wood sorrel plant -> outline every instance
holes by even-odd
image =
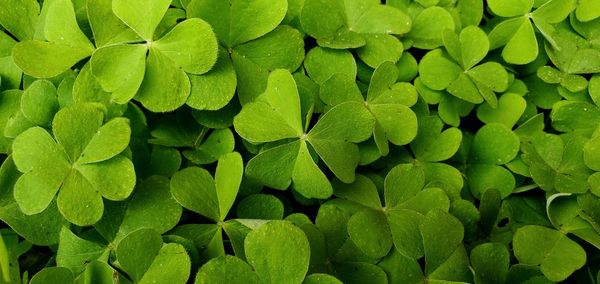
[[[323,284],[346,283],[600,283],[600,74],[600,0],[9,0],[0,0],[0,283],[66,284],[75,283],[208,283]]]

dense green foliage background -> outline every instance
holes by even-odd
[[[0,283],[291,283],[600,283],[600,74],[600,0],[182,0],[0,0],[0,273]]]

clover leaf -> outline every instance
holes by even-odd
[[[270,187],[278,189],[286,189],[293,180],[293,188],[306,197],[325,198],[331,195],[332,190],[328,180],[318,167],[311,156],[308,146],[310,145],[337,177],[346,182],[352,182],[354,178],[354,168],[359,164],[358,148],[354,143],[366,140],[371,134],[373,122],[371,115],[359,103],[349,102],[334,107],[320,118],[318,123],[307,133],[304,132],[300,112],[300,101],[295,82],[289,71],[277,70],[270,74],[267,90],[253,102],[245,105],[234,120],[235,129],[240,136],[253,143],[273,142],[293,137],[294,141],[265,150],[249,161],[245,171],[248,176]],[[275,177],[270,172],[276,167],[281,173]],[[352,123],[340,121],[342,117],[352,119]],[[263,128],[268,124],[270,128]]]
[[[95,51],[90,60],[91,71],[105,91],[112,93],[112,99],[118,103],[125,103],[134,97],[150,110],[164,112],[174,110],[184,104],[190,94],[191,86],[187,73],[199,75],[208,72],[217,61],[217,40],[208,23],[198,19],[189,19],[179,23],[159,39],[154,38],[155,30],[166,13],[171,1],[159,1],[147,6],[144,1],[113,1],[112,8],[113,13],[143,39],[143,43],[131,44],[125,42],[102,47]],[[98,29],[106,29],[103,22],[97,24]],[[168,93],[160,92],[164,89],[172,90]],[[143,13],[147,16],[140,17]]]
[[[491,11],[498,16],[509,18],[497,24],[489,34],[490,40],[490,46],[492,50],[504,46],[502,50],[502,57],[506,62],[514,64],[526,64],[535,60],[539,54],[539,50],[534,28],[532,21],[544,37],[553,44],[556,38],[553,34],[554,29],[551,25],[562,21],[575,9],[576,1],[567,1],[557,0],[547,1],[531,13],[534,4],[534,0],[513,0],[507,1],[493,0],[488,2]]]
[[[93,105],[78,105],[63,109],[57,113],[52,123],[54,137],[40,127],[30,128],[18,136],[13,144],[13,158],[17,167],[24,175],[20,177],[15,186],[15,199],[23,212],[29,215],[36,214],[46,209],[58,191],[58,207],[67,220],[82,225],[91,225],[100,219],[103,211],[102,197],[112,200],[123,200],[129,196],[135,184],[135,173],[131,161],[120,153],[128,147],[130,132],[128,120],[119,117],[103,124],[104,113]]]
[[[553,281],[562,281],[576,270],[583,266],[586,260],[586,253],[578,244],[565,236],[561,232],[540,226],[531,225],[522,227],[515,233],[514,240],[514,247],[515,255],[521,263],[533,265],[539,265],[544,275]]]
[[[156,281],[168,281],[174,283],[186,283],[190,274],[191,266],[190,259],[182,245],[175,243],[170,243],[164,244],[160,234],[151,229],[140,229],[129,234],[120,242],[116,248],[116,257],[121,268],[137,283],[152,283]]]
[[[322,100],[328,105],[333,106],[350,101],[364,102],[365,107],[372,115],[375,120],[375,127],[373,131],[374,138],[380,153],[384,156],[389,153],[389,148],[388,141],[396,145],[405,145],[412,141],[417,135],[417,118],[413,111],[409,108],[410,104],[405,101],[404,84],[395,82],[398,76],[398,70],[394,64],[390,62],[385,62],[375,69],[368,89],[366,101],[363,98],[358,88],[350,77],[338,75],[334,75],[322,84],[320,94]]]
[[[477,104],[486,101],[494,108],[497,104],[496,92],[504,92],[508,87],[508,74],[500,64],[493,62],[487,62],[476,66],[487,54],[489,47],[489,42],[486,34],[480,29],[471,25],[463,29],[458,37],[451,31],[444,32],[444,43],[447,53],[439,49],[428,52],[423,58],[419,67],[420,78],[426,86],[434,90],[446,90],[453,95],[463,100]]]
[[[90,56],[95,49],[93,45],[79,27],[77,23],[75,13],[72,2],[67,0],[47,1],[42,9],[43,16],[39,17],[43,24],[43,33],[37,38],[29,38],[30,35],[24,40],[16,44],[13,50],[13,57],[16,64],[22,69],[25,74],[40,78],[48,78],[56,76],[62,73],[81,60]]]
[[[384,34],[405,34],[410,30],[411,24],[410,18],[400,10],[388,5],[382,5],[375,1],[355,1],[337,0],[332,3],[324,0],[309,0],[305,2],[300,18],[301,23],[305,32],[316,39],[318,44],[323,47],[343,49],[352,48],[356,48],[375,43],[382,40],[393,40],[382,35]],[[367,40],[366,34],[381,34],[379,38],[372,37]]]
[[[249,102],[264,91],[270,71],[277,69],[287,69],[292,72],[299,67],[304,58],[302,35],[296,29],[286,26],[278,26],[286,15],[288,4],[285,0],[270,1],[262,0],[254,0],[250,1],[238,0],[227,2],[212,0],[192,0],[187,7],[187,17],[197,17],[205,20],[212,26],[221,44],[227,51],[227,56],[220,59],[222,64],[232,66],[215,74],[216,70],[205,75],[216,77],[210,81],[192,76],[192,84],[196,81],[198,88],[209,89],[205,96],[220,97],[223,103],[209,105],[207,99],[202,99],[196,96],[192,96],[194,101],[187,104],[195,108],[212,110],[222,108],[234,95],[235,88],[230,88],[226,90],[215,90],[210,84],[217,80],[228,80],[232,85],[236,83],[232,77],[237,76],[237,91],[242,104]]]

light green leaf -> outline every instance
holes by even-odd
[[[515,188],[516,183],[515,178],[512,173],[503,167],[492,164],[476,164],[469,167],[466,172],[470,189],[472,193],[475,197],[479,197],[489,189],[494,189],[498,190],[503,198],[507,197],[512,193]]]
[[[422,223],[424,216],[417,212],[412,210],[400,209],[394,209],[389,211],[387,216],[393,239],[394,246],[397,251],[408,257],[415,259],[421,258],[424,254],[423,243],[421,233],[418,226]]]
[[[77,171],[72,171],[65,179],[58,194],[57,201],[58,207],[62,215],[70,222],[79,226],[87,226],[96,223],[102,216],[104,208],[102,197],[82,174]]]
[[[293,173],[295,169],[296,160],[300,149],[301,141],[297,141],[274,147],[261,152],[249,161],[245,170],[246,176],[255,181],[275,189],[284,190],[289,187]],[[272,174],[277,171],[276,175]]]
[[[486,56],[489,49],[489,41],[484,31],[477,27],[473,26],[468,26],[462,30],[459,37],[460,45],[461,62],[463,69],[467,70],[470,69],[482,60]]]
[[[600,1],[594,0],[581,0],[578,4],[575,15],[576,15],[577,19],[581,21],[586,22],[597,18],[600,17]]]
[[[228,2],[224,2],[217,0],[192,0],[187,7],[187,18],[198,17],[208,22],[213,28],[219,39],[228,47],[234,47],[240,44],[260,37],[275,29],[284,18],[286,14],[288,6],[287,1],[283,0],[272,1],[266,0],[235,0]]]
[[[188,19],[178,24],[164,36],[157,41],[153,42],[152,46],[174,61],[177,66],[182,68],[185,72],[198,75],[206,73],[213,67],[217,60],[218,50],[218,45],[217,40],[209,24],[200,19]]]
[[[186,284],[190,275],[191,265],[190,258],[182,245],[175,243],[164,244],[154,259],[152,263],[142,278],[139,282],[141,284],[149,284],[157,282],[167,282],[175,284]]]
[[[332,195],[333,191],[332,187],[328,179],[319,168],[314,161],[309,152],[305,141],[301,141],[300,147],[292,175],[293,188],[302,195],[307,198],[315,198],[324,199],[328,198]]]
[[[26,240],[36,245],[43,246],[47,246],[58,243],[60,231],[63,226],[68,224],[60,214],[57,208],[56,202],[51,202],[49,206],[42,212],[34,215],[25,215],[19,207],[17,203],[12,203],[1,208],[0,209],[0,219]]]
[[[120,241],[115,250],[117,259],[122,269],[128,273],[134,281],[139,281],[150,267],[161,249],[163,245],[161,236],[155,231],[151,229],[140,229],[128,234],[124,239]]]
[[[410,145],[417,159],[430,162],[441,161],[448,159],[454,155],[459,149],[462,138],[462,132],[456,128],[449,128],[443,131],[442,132],[443,124],[439,118],[434,116],[420,118],[419,124],[419,128],[417,136]]]
[[[370,137],[373,128],[374,120],[370,113],[361,103],[355,102],[347,102],[336,106],[321,117],[317,123],[308,134],[307,140],[313,147],[326,164],[341,181],[349,183],[354,181],[354,172],[360,158],[358,148],[354,143],[362,142]]]
[[[82,32],[77,24],[76,16],[72,2],[69,0],[54,0],[43,4],[48,5],[46,13],[44,29],[44,33],[46,40],[64,46],[75,47],[90,54],[94,49],[94,47],[89,40],[86,35]]]
[[[143,0],[113,0],[112,5],[112,9],[115,15],[131,28],[140,36],[147,41],[151,42],[156,28],[159,24],[166,12],[172,1],[170,0],[160,0],[149,3]]]
[[[236,198],[242,178],[243,172],[243,161],[241,155],[236,152],[224,155],[220,158],[217,167],[215,175],[215,185],[217,197],[219,203],[220,215],[220,219],[224,220],[232,206]]]
[[[456,80],[463,71],[461,67],[445,56],[445,55],[441,49],[437,49],[427,53],[421,60],[419,66],[419,72],[421,80],[426,86],[434,90],[445,90],[450,84]]]
[[[377,189],[375,185],[372,180],[367,177],[363,175],[357,175],[356,179],[353,183],[349,184],[345,184],[336,179],[332,183],[334,190],[335,196],[346,199],[371,208],[375,210],[378,210],[382,208],[382,205],[378,193]]]
[[[527,103],[523,97],[514,93],[505,93],[499,99],[497,108],[493,108],[488,104],[482,104],[477,109],[477,116],[483,123],[500,123],[511,129],[519,120],[525,111]]]
[[[191,93],[186,104],[195,109],[202,110],[217,110],[226,106],[233,97],[235,93],[237,82],[236,73],[225,49],[220,47],[217,61],[215,65],[209,72],[202,75],[189,75],[191,86]]]
[[[414,47],[424,49],[434,49],[443,45],[442,35],[445,30],[455,31],[455,22],[450,13],[444,8],[436,6],[432,6],[425,9],[418,14],[414,18],[410,32],[406,34],[406,38],[412,40]]]
[[[356,83],[355,79],[345,74],[340,73],[336,73],[327,80],[323,82],[320,86],[319,95],[322,101],[327,105],[334,106],[344,102],[350,101],[354,101],[363,102],[365,98],[363,98],[360,90]]]
[[[114,118],[98,129],[96,134],[91,139],[83,151],[79,160],[78,163],[83,164],[95,163],[107,160],[117,155],[125,150],[129,144],[131,133],[130,124],[128,118]]]
[[[118,103],[126,103],[135,96],[144,78],[146,54],[148,50],[146,46],[142,45],[113,45],[101,48],[95,51],[90,60],[91,72],[98,81],[103,90],[112,93],[111,97]]]
[[[374,34],[376,35],[363,35],[366,41],[365,45],[357,49],[357,54],[361,60],[371,67],[376,68],[381,64],[387,61],[395,63],[401,58],[404,48],[402,42],[397,38],[391,35],[382,34],[384,35]]]
[[[385,5],[379,5],[379,2],[366,0],[368,1],[344,1],[347,18],[347,25],[349,30],[359,33],[372,34],[402,34],[406,33],[410,30],[411,22],[410,18],[402,11],[391,6]]]
[[[276,70],[271,73],[266,91],[253,102],[245,105],[242,110],[234,119],[234,125],[237,133],[243,138],[251,142],[269,142],[289,138],[300,137],[303,132],[302,123],[300,113],[300,101],[295,81],[289,72],[285,70]],[[269,124],[268,128],[263,127]]]
[[[190,93],[191,87],[189,79],[184,71],[177,67],[174,62],[158,50],[151,47],[146,64],[146,72],[143,80],[135,99],[142,103],[148,110],[155,112],[166,112],[174,110],[185,104]]]
[[[226,255],[218,257],[212,259],[201,267],[196,276],[194,283],[197,284],[257,284],[261,283],[259,278],[249,265],[245,262],[238,258],[233,256]]]
[[[596,135],[586,143],[583,152],[585,164],[591,169],[596,171],[600,171],[600,135]]]
[[[123,200],[127,198],[134,189],[136,181],[136,176],[134,166],[131,160],[122,155],[119,155],[104,161],[76,166],[76,168],[87,180],[91,186],[105,198],[111,200]]]
[[[342,282],[333,276],[327,274],[317,273],[313,273],[315,274],[308,275],[301,284],[342,284]]]
[[[80,104],[61,109],[55,116],[52,125],[52,129],[57,142],[63,147],[68,156],[70,161],[74,162],[78,160],[90,141],[96,134],[98,130],[102,125],[104,113],[94,105],[90,104]]]
[[[26,89],[21,97],[21,110],[24,116],[32,122],[38,125],[47,127],[50,126],[52,119],[59,108],[58,100],[57,96],[56,89],[51,82],[44,80],[40,80],[34,82]]]
[[[584,265],[586,261],[586,253],[578,244],[568,238],[560,232],[540,226],[530,225],[518,229],[513,238],[513,245],[514,253],[520,263],[532,265],[539,265],[542,271],[547,278],[553,281],[562,281]]]
[[[286,221],[271,221],[250,232],[244,241],[245,253],[249,263],[253,266],[256,272],[264,283],[301,283],[307,273],[310,255],[310,249],[308,241],[304,233],[298,228]]]
[[[12,54],[15,64],[26,74],[38,78],[49,78],[54,77],[62,73],[81,60],[91,55],[91,51],[82,49],[78,47],[73,47],[51,42],[35,41],[25,41],[17,43],[14,48]]]
[[[88,0],[86,2],[87,14],[94,37],[95,43],[98,48],[112,44],[129,42],[133,42],[139,40],[139,36],[114,14],[112,8],[112,0]]]
[[[481,163],[502,165],[508,163],[516,157],[519,151],[520,145],[519,137],[507,127],[501,124],[495,123],[490,123],[479,129],[474,138],[473,145],[471,149],[472,161],[476,163]]]
[[[25,174],[21,176],[15,185],[14,193],[15,199],[23,212],[29,215],[36,214],[41,212],[48,207],[69,171],[69,166],[67,158],[62,150],[56,144],[49,134],[41,128],[35,127],[24,132],[16,138],[13,144],[13,157],[16,167]]]
[[[189,167],[174,174],[171,180],[171,192],[178,203],[179,203],[186,208],[216,221],[220,221],[220,212],[215,185],[215,181],[208,171],[197,167]]]
[[[40,11],[40,6],[38,2],[34,0],[21,1],[15,0],[9,0],[0,2],[0,26],[2,26],[14,36],[21,41],[33,38],[35,31],[36,22],[38,21],[38,15]]]
[[[335,50],[319,47],[315,47],[308,52],[304,62],[304,66],[308,74],[316,83],[321,84],[330,78],[335,74],[339,73],[348,75],[351,78],[355,78],[357,74],[357,68],[355,60],[350,52],[346,50]]]
[[[514,64],[526,64],[532,62],[538,55],[538,46],[533,27],[529,19],[524,17],[520,19],[521,23],[518,29],[514,33],[502,51],[502,57],[506,62]]]
[[[382,212],[375,211],[366,209],[355,214],[349,219],[347,227],[350,238],[362,252],[371,257],[376,258],[380,258],[388,254],[389,251],[392,247],[392,237],[390,229],[385,216]]]
[[[497,15],[503,17],[511,17],[523,15],[527,13],[532,9],[534,2],[533,0],[488,0],[488,4],[492,12]]]

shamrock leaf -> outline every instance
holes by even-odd
[[[223,47],[227,50],[227,55],[221,59],[224,65],[229,65],[234,67],[219,71],[211,71],[205,76],[212,76],[211,80],[228,80],[231,87],[235,82],[230,78],[237,77],[237,90],[240,101],[244,104],[251,101],[264,91],[270,71],[277,69],[287,69],[292,72],[299,67],[304,58],[304,43],[301,35],[296,29],[282,25],[278,27],[286,15],[288,4],[285,0],[270,1],[262,0],[254,0],[250,1],[238,0],[227,2],[212,0],[191,0],[187,7],[187,16],[200,18],[210,23]],[[224,106],[232,97],[236,89],[232,87],[227,90],[214,89],[212,85],[206,84],[204,88],[197,91],[205,91],[201,101],[194,95],[194,102],[187,102],[191,106],[198,109],[218,109]],[[211,106],[207,105],[216,97],[222,102]],[[195,79],[203,82],[205,79],[191,77],[193,84]]]
[[[22,1],[14,1],[3,1],[0,5],[0,26],[3,27],[18,39],[22,41],[23,40],[32,39],[34,36],[36,24],[40,10],[40,6],[38,2],[34,0]]]
[[[68,268],[60,267],[49,267],[43,269],[37,273],[31,278],[30,283],[33,284],[56,283],[63,283],[67,284],[74,283],[74,276],[72,272]]]
[[[252,267],[245,262],[238,258],[233,256],[226,255],[218,257],[212,259],[201,267],[197,274],[194,282],[195,284],[222,283],[231,283],[240,284],[244,283],[255,284],[261,283],[261,281],[257,274],[252,269]]]
[[[415,158],[421,161],[434,162],[446,160],[453,156],[458,151],[462,138],[462,132],[456,128],[450,128],[442,131],[443,124],[439,118],[435,116],[421,117],[419,123],[419,128],[417,132],[417,136],[410,144],[412,150],[415,155]]]
[[[345,182],[352,182],[354,178],[354,170],[359,161],[357,143],[366,140],[372,131],[373,119],[366,109],[356,102],[349,102],[336,106],[320,118],[318,123],[305,135],[300,114],[300,101],[295,82],[289,71],[277,70],[270,74],[267,90],[253,102],[245,105],[234,120],[235,131],[245,139],[253,143],[272,142],[290,138],[296,139],[294,141],[265,150],[249,161],[245,171],[247,175],[263,184],[278,189],[286,189],[293,180],[295,190],[307,197],[325,198],[331,195],[332,191],[328,180],[317,166],[308,150],[309,143],[338,178]],[[271,174],[274,168],[278,169],[279,175]],[[352,119],[353,123],[349,124],[347,119]]]
[[[410,32],[406,34],[406,38],[412,40],[414,47],[424,49],[434,49],[443,45],[443,41],[442,36],[446,30],[455,30],[455,22],[452,16],[452,14],[442,7],[434,6],[426,8],[414,17]]]
[[[391,6],[386,5],[382,5],[375,1],[345,1],[337,0],[333,3],[322,0],[310,0],[305,2],[300,18],[301,23],[305,32],[316,39],[318,44],[323,47],[343,49],[361,47],[368,43],[363,34],[406,34],[410,29],[411,25],[411,21],[409,17],[401,11]]]
[[[115,250],[117,260],[121,268],[137,283],[152,283],[156,281],[163,282],[168,281],[174,283],[186,283],[189,276],[191,267],[190,259],[182,245],[175,243],[164,244],[160,234],[151,229],[140,229],[129,234],[119,243]]]
[[[510,255],[506,247],[498,243],[487,243],[476,246],[472,251],[470,256],[471,263],[475,272],[475,283],[505,283],[509,268],[510,260]]]
[[[554,46],[557,36],[552,35],[554,30],[550,24],[558,23],[562,21],[575,9],[576,1],[572,0],[565,1],[561,0],[557,0],[547,1],[536,10],[531,12],[534,2],[533,0],[513,0],[507,1],[493,0],[488,2],[489,7],[493,13],[499,16],[508,18],[495,26],[489,35],[492,50],[504,46],[502,53],[502,57],[506,62],[514,64],[526,64],[535,60],[539,54],[539,50],[534,28],[532,21],[546,39]]]
[[[525,111],[527,104],[526,100],[520,95],[513,93],[504,93],[498,100],[498,104],[497,108],[493,108],[488,104],[482,104],[477,109],[477,116],[483,123],[501,123],[510,128],[512,128],[519,120]]]
[[[530,225],[518,229],[514,237],[513,244],[515,255],[521,263],[532,265],[539,265],[544,275],[553,281],[562,281],[585,264],[586,260],[586,253],[578,244],[565,236],[561,232],[540,226]]]
[[[78,105],[63,109],[56,114],[52,124],[54,137],[41,127],[33,127],[19,135],[13,144],[13,149],[15,165],[24,175],[20,177],[15,186],[15,199],[24,213],[30,215],[42,212],[50,203],[58,191],[58,207],[65,218],[76,224],[91,225],[100,219],[103,211],[102,197],[112,200],[122,200],[128,197],[135,184],[135,175],[131,161],[120,153],[128,146],[130,133],[128,120],[121,118],[114,119],[103,125],[103,113],[93,105]]]
[[[125,103],[135,97],[139,101],[147,108],[156,112],[160,111],[164,112],[174,110],[185,103],[190,94],[191,86],[187,73],[199,75],[208,72],[216,62],[218,49],[216,38],[208,23],[198,19],[189,19],[179,23],[159,39],[154,41],[154,34],[157,27],[170,5],[169,1],[161,1],[148,5],[138,1],[114,1],[112,7],[115,14],[146,42],[138,44],[129,44],[125,42],[100,48],[93,54],[90,63],[92,72],[104,90],[112,94],[112,99],[118,103]],[[148,15],[144,17],[138,16],[145,11]],[[166,93],[162,90],[172,90]]]
[[[59,0],[45,2],[45,16],[39,19],[44,22],[43,27],[43,35],[38,39],[30,39],[29,34],[27,39],[16,44],[13,50],[13,58],[15,62],[24,73],[39,78],[48,78],[56,76],[62,73],[81,60],[90,56],[95,48],[86,36],[80,29],[77,23],[75,13],[72,2],[67,0]]]
[[[493,107],[497,107],[497,100],[495,92],[504,92],[508,87],[508,74],[500,64],[493,62],[487,62],[476,66],[485,56],[489,49],[489,42],[485,33],[477,27],[470,26],[463,29],[458,37],[451,31],[444,32],[444,45],[448,54],[439,49],[428,52],[423,58],[419,67],[420,78],[426,86],[434,90],[446,90],[453,95],[465,101],[477,104],[481,103],[484,99]]]
[[[4,33],[0,33],[0,90],[18,89],[21,81],[22,76],[22,72],[19,68],[14,62],[12,55],[12,50],[17,42],[12,38]]]
[[[372,115],[376,122],[373,132],[374,138],[380,153],[385,156],[389,151],[388,141],[396,145],[405,145],[412,141],[417,135],[417,118],[413,111],[406,105],[404,97],[406,95],[401,88],[402,83],[396,83],[396,79],[398,75],[397,67],[391,62],[385,62],[378,67],[374,72],[368,89],[366,101],[365,102],[358,88],[353,82],[354,80],[349,77],[338,74],[332,77],[321,85],[320,97],[327,104],[333,106],[349,101],[357,101],[364,102],[365,107]]]
[[[543,189],[547,191],[556,191],[566,193],[582,193],[588,191],[587,180],[591,173],[587,166],[585,165],[583,155],[583,148],[587,139],[575,134],[559,136],[545,133],[540,133],[534,137],[530,144],[523,153],[523,161],[529,165],[531,176],[536,183]]]
[[[81,238],[74,234],[70,229],[63,227],[60,234],[60,240],[56,257],[57,266],[69,268],[76,275],[77,275],[84,271],[86,264],[103,256],[108,251],[106,247],[100,244],[87,240]],[[105,257],[109,255],[107,253]]]
[[[503,198],[508,196],[513,191],[515,184],[515,179],[511,173],[501,165],[508,163],[516,157],[519,151],[520,143],[518,136],[504,125],[495,123],[490,123],[479,129],[474,138],[472,144],[469,159],[470,164],[467,170],[469,184],[471,191],[475,197],[480,197],[487,189],[492,188],[498,190]]]

